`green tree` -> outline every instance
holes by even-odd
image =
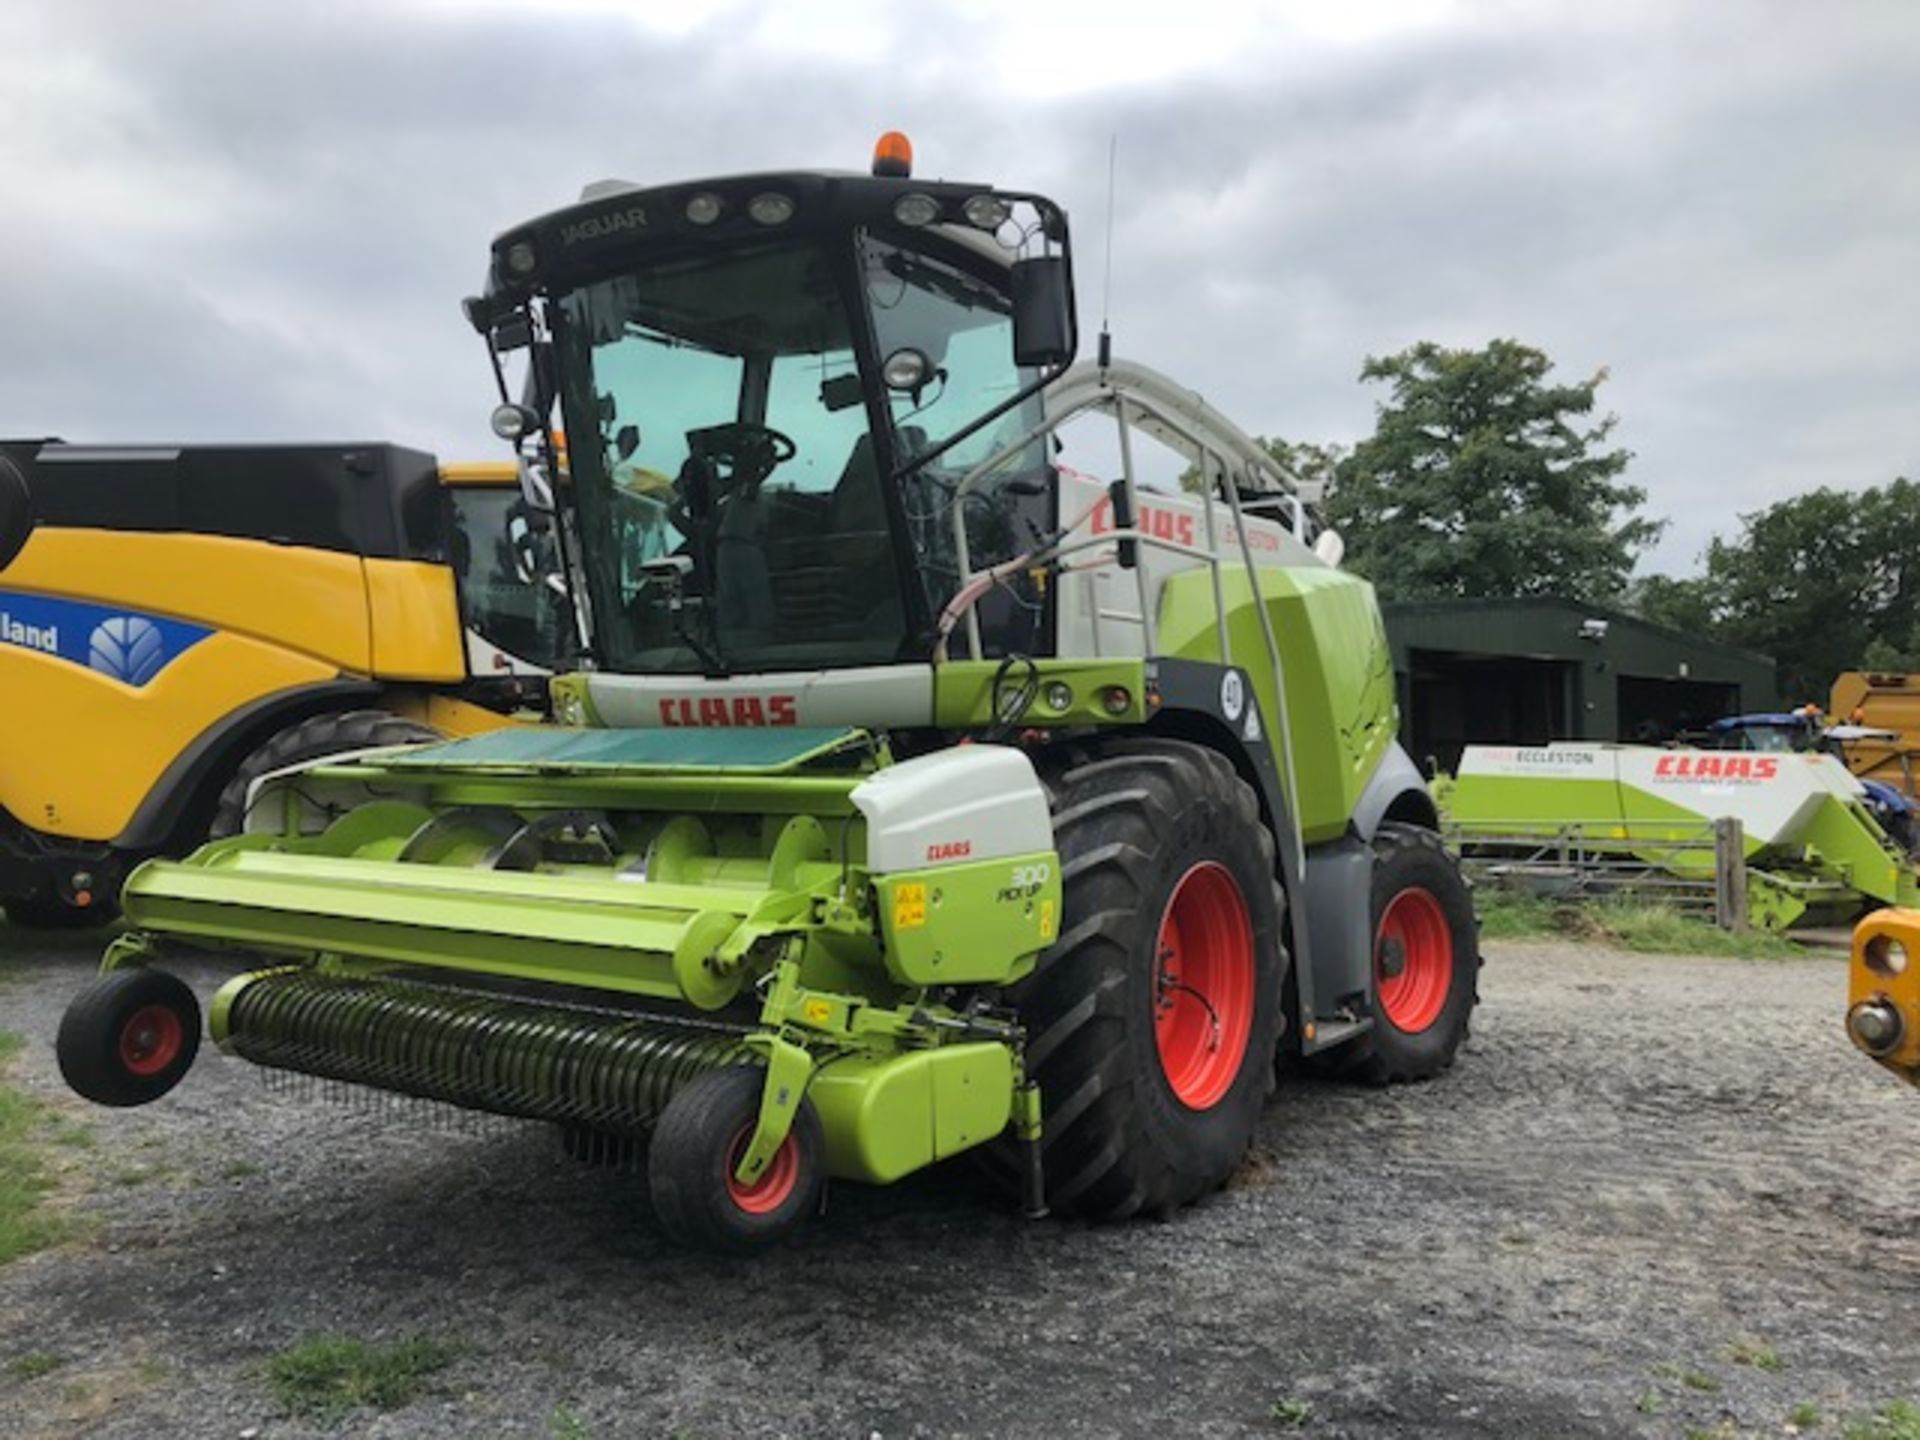
[[[1558,594],[1594,601],[1620,598],[1639,552],[1659,534],[1662,525],[1637,515],[1646,493],[1620,479],[1631,454],[1606,445],[1617,419],[1611,415],[1589,422],[1604,369],[1583,383],[1553,384],[1548,356],[1516,341],[1499,339],[1478,350],[1452,350],[1427,341],[1395,355],[1368,358],[1359,378],[1391,385],[1391,397],[1377,407],[1376,431],[1339,464],[1327,515],[1346,540],[1348,565],[1371,578],[1384,600]]]
[[[1794,700],[1823,700],[1835,673],[1850,668],[1920,669],[1920,486],[1905,478],[1854,493],[1819,488],[1741,517],[1741,534],[1709,542],[1704,574],[1696,579],[1665,582],[1671,588],[1642,596],[1642,614],[1705,629],[1717,638],[1770,654],[1779,661],[1783,694]],[[1688,607],[1704,600],[1704,611]]]
[[[1654,574],[1638,578],[1630,585],[1623,602],[1629,610],[1647,620],[1693,634],[1708,634],[1717,629],[1713,590],[1704,576],[1678,577]]]

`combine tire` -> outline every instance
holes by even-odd
[[[244,826],[247,796],[252,783],[264,775],[286,767],[376,747],[438,741],[445,737],[428,727],[385,711],[363,710],[315,716],[284,729],[247,757],[221,792],[208,837],[216,840],[241,833]]]
[[[1468,1032],[1471,1014],[1477,1000],[1478,932],[1470,891],[1436,833],[1414,826],[1387,822],[1376,837],[1372,900],[1375,953],[1375,1026],[1332,1057],[1343,1074],[1372,1084],[1426,1079],[1447,1069]]]
[[[1260,820],[1255,794],[1222,756],[1195,744],[1145,741],[1117,744],[1061,774],[1053,784],[1056,842],[1065,886],[1060,940],[1012,995],[1027,1030],[1029,1066],[1043,1093],[1046,1202],[1056,1211],[1104,1220],[1170,1212],[1219,1188],[1241,1162],[1272,1086],[1285,968],[1273,839]],[[991,1163],[1003,1169],[1011,1153],[1004,1141]]]
[[[756,1066],[731,1066],[705,1073],[677,1092],[664,1110],[653,1135],[647,1161],[650,1193],[660,1222],[672,1240],[723,1252],[755,1248],[777,1241],[818,1210],[824,1179],[824,1134],[812,1101],[803,1098],[788,1135],[761,1180],[743,1185],[732,1173],[757,1124],[766,1071]]]
[[[98,977],[71,1002],[62,1019],[56,1039],[56,1055],[61,1072],[74,1092],[99,1104],[118,1107],[138,1106],[160,1098],[175,1086],[191,1066],[200,1042],[200,1007],[190,988],[167,972],[129,967]]]

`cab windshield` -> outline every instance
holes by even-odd
[[[851,325],[825,251],[809,245],[694,257],[588,285],[561,298],[556,334],[567,379],[563,400],[596,647],[606,668],[630,672],[707,672],[884,663],[902,650],[906,626]]]
[[[856,235],[841,278],[830,244],[779,244],[662,262],[571,291],[556,303],[566,428],[594,644],[604,668],[632,673],[716,673],[889,663],[913,653],[913,620],[937,613],[957,589],[960,568],[953,513],[963,502],[975,568],[1014,556],[1053,523],[1044,449],[1039,443],[958,499],[964,475],[1039,421],[1037,397],[973,431],[972,423],[1019,394],[1035,377],[1013,365],[1012,319],[1004,289],[962,265],[870,235]],[[1003,586],[980,606],[993,646],[1031,652],[1041,643],[1042,605],[1016,585]],[[891,469],[924,457],[893,495],[886,493]],[[876,448],[870,421],[886,418],[886,444]],[[902,597],[903,555],[918,594]],[[890,511],[906,526],[896,542]],[[862,362],[863,330],[875,348]]]

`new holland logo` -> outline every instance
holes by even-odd
[[[205,625],[171,617],[133,613],[111,606],[24,591],[0,590],[0,657],[8,646],[31,650],[132,688],[143,688],[214,631]]]
[[[89,638],[89,668],[132,686],[142,686],[157,674],[168,658],[164,638],[156,625],[142,617],[121,615],[105,620],[95,627]]]

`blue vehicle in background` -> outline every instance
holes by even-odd
[[[1845,761],[1847,745],[1863,741],[1891,742],[1899,738],[1895,732],[1861,725],[1828,725],[1817,707],[1810,705],[1786,712],[1764,712],[1725,717],[1712,722],[1704,742],[1706,748],[1782,752],[1825,752]],[[1911,854],[1920,855],[1920,808],[1910,796],[1884,781],[1860,778],[1865,804],[1883,830]]]

